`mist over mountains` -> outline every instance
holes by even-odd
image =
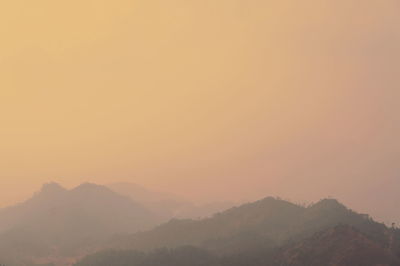
[[[152,211],[166,218],[202,218],[210,216],[217,212],[233,207],[236,203],[227,201],[219,202],[211,202],[203,204],[196,204],[181,197],[168,193],[150,190],[133,183],[113,183],[106,186],[117,193],[128,197],[137,202],[139,202]]]
[[[175,196],[151,191],[133,184],[114,184],[106,186],[86,183],[69,190],[56,183],[44,184],[40,191],[24,202],[0,210],[0,263],[4,263],[8,266],[49,265],[64,266],[75,265],[82,266],[121,265],[146,266],[169,265],[173,266],[188,265],[220,266],[313,265],[399,265],[400,245],[400,234],[399,230],[374,221],[367,214],[360,214],[349,209],[335,199],[324,199],[308,206],[301,206],[278,198],[268,197],[261,200],[216,212],[211,216],[211,208],[206,215],[200,215],[199,207]],[[189,216],[190,211],[197,214],[189,218],[179,218],[185,214]]]
[[[52,256],[57,257],[64,257],[75,256],[82,253],[82,250],[89,250],[94,245],[115,234],[131,233],[141,230],[148,229],[162,221],[159,217],[140,204],[127,197],[117,194],[106,187],[88,183],[83,184],[75,188],[68,190],[55,183],[45,184],[33,197],[22,203],[0,210],[0,255],[10,257],[15,260]]]

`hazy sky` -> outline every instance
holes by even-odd
[[[174,192],[195,200],[252,199],[268,195],[277,195],[295,200],[316,200],[321,197],[334,196],[358,207],[367,199],[371,203],[384,200],[374,206],[378,209],[389,209],[398,205],[400,180],[400,2],[396,0],[316,0],[312,1],[224,0],[73,0],[65,1],[43,0],[4,0],[0,5],[0,206],[25,198],[44,182],[55,181],[70,187],[85,181],[100,183],[127,181]]]

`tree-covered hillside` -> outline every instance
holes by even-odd
[[[243,266],[296,265],[300,266],[317,265],[398,265],[400,252],[400,231],[394,228],[388,228],[383,224],[373,221],[369,216],[357,213],[347,208],[334,199],[326,199],[307,207],[299,206],[283,200],[272,198],[266,198],[259,201],[228,210],[218,214],[211,218],[199,220],[173,220],[152,230],[114,239],[108,246],[114,249],[126,251],[105,251],[90,256],[81,261],[77,266],[92,266],[94,262],[99,263],[115,261],[122,261],[127,257],[126,264],[112,264],[117,266],[122,265],[138,266],[157,265],[153,258],[159,258],[160,254],[167,254],[172,262],[165,260],[163,266],[196,265],[202,265],[205,260],[209,260],[209,265],[228,266]],[[193,257],[190,261],[179,265],[181,257]],[[187,255],[195,251],[198,256]],[[193,248],[181,248],[189,245]],[[150,260],[154,264],[147,264]]]

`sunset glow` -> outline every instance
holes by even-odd
[[[351,206],[364,210],[366,205],[362,201],[374,202],[369,195],[373,189],[388,196],[380,211],[372,205],[368,211],[383,213],[400,200],[396,187],[400,186],[399,175],[400,128],[399,113],[400,27],[399,4],[396,0],[373,1],[252,1],[212,0],[198,1],[176,0],[167,1],[89,0],[53,1],[12,0],[0,2],[0,205],[5,206],[25,199],[46,182],[55,181],[72,188],[85,181],[103,184],[118,182],[131,182],[176,194],[195,201],[253,200],[268,195],[278,195],[299,202],[308,202],[330,196],[339,197]]]

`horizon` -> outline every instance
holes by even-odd
[[[44,188],[49,185],[55,185],[67,191],[72,191],[77,188],[87,185],[92,185],[104,187],[117,194],[130,198],[135,202],[140,204],[144,203],[139,199],[135,199],[130,196],[113,189],[112,185],[120,184],[127,185],[132,185],[137,188],[145,190],[147,192],[153,193],[165,196],[165,198],[160,200],[171,199],[182,202],[194,204],[194,206],[206,206],[209,204],[224,203],[228,203],[230,207],[219,209],[218,212],[222,212],[232,208],[264,200],[270,198],[287,202],[303,207],[309,207],[325,200],[333,200],[343,205],[350,210],[360,214],[368,214],[374,221],[383,223],[387,226],[394,224],[400,224],[400,220],[394,220],[384,216],[379,216],[379,214],[374,213],[373,210],[367,208],[365,209],[359,208],[349,205],[338,198],[332,196],[328,196],[305,201],[281,197],[278,195],[265,195],[249,199],[237,199],[235,198],[214,200],[210,199],[207,201],[198,201],[180,196],[181,195],[161,190],[153,190],[153,189],[136,183],[128,182],[119,182],[104,184],[100,184],[92,182],[84,182],[74,186],[67,187],[60,183],[51,181],[42,184],[39,189],[33,191],[25,198],[5,206],[0,206],[0,210],[4,208],[14,207],[30,200],[34,196],[41,193]],[[198,218],[204,218],[203,216]]]
[[[120,185],[120,184],[129,186],[132,185],[136,188],[143,189],[150,192],[163,194],[164,195],[168,198],[184,201],[188,199],[182,198],[178,195],[172,194],[164,194],[164,191],[153,191],[150,189],[139,185],[134,183],[122,182],[113,183],[109,184],[98,184],[89,182],[85,182],[73,187],[66,187],[59,183],[55,182],[49,182],[42,184],[40,189],[32,193],[31,197],[28,198],[16,204],[8,206],[5,208],[14,207],[18,207],[22,203],[28,202],[34,197],[44,192],[49,189],[56,189],[57,192],[59,188],[66,191],[64,192],[69,192],[77,190],[79,188],[98,187],[105,188],[112,192],[116,195],[123,196],[131,200],[136,203],[143,204],[140,200],[136,200],[130,196],[119,192],[113,189],[111,185]],[[359,214],[364,214],[357,210],[351,208],[343,203],[338,199],[333,197],[329,197],[321,198],[317,200],[310,202],[296,202],[290,199],[282,198],[278,196],[267,195],[256,199],[246,201],[234,202],[229,202],[232,204],[231,206],[216,213],[211,214],[214,215],[219,213],[219,212],[223,212],[243,206],[271,199],[275,201],[281,201],[290,203],[300,207],[307,208],[312,207],[322,202],[326,202],[326,201],[338,203],[346,208]],[[374,221],[379,222],[383,222],[388,226],[394,223],[386,221],[381,221],[375,218],[376,217],[371,217]],[[209,204],[216,203],[211,201],[202,203],[189,201],[189,203],[198,204]],[[208,217],[199,217],[195,219],[204,219]]]

